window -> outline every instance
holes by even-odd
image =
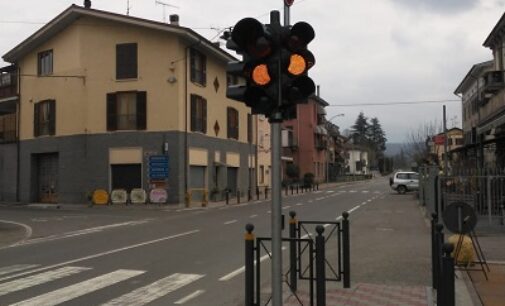
[[[260,168],[260,184],[264,184],[264,178],[265,172],[264,174],[265,169],[263,165],[261,165]]]
[[[196,132],[200,132],[206,134],[207,130],[207,101],[203,98],[199,96],[195,95],[191,95],[191,131]]]
[[[248,143],[252,143],[253,141],[253,123],[252,116],[251,114],[247,114],[247,126],[248,130],[247,131],[247,135]]]
[[[107,94],[107,131],[124,130],[146,130],[146,92],[119,92],[117,93],[111,93]]]
[[[206,84],[206,57],[200,52],[194,49],[190,49],[190,58],[191,70],[190,77],[192,82],[205,86]]]
[[[456,145],[463,145],[464,143],[463,138],[456,138],[455,141],[456,141]]]
[[[36,137],[46,135],[55,135],[55,111],[56,113],[55,104],[55,100],[46,100],[35,104],[34,107],[34,136]]]
[[[116,45],[116,79],[120,80],[123,79],[130,79],[138,77],[137,60],[137,43],[127,43],[125,44],[120,44]]]
[[[38,53],[38,74],[39,76],[43,76],[52,75],[53,73],[53,52],[52,50],[49,50]]]
[[[239,131],[239,125],[238,112],[235,108],[228,107],[227,110],[227,137],[233,139],[237,139],[238,141]]]

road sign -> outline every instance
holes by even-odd
[[[294,2],[294,0],[286,0],[284,1],[286,6],[290,7]]]
[[[169,157],[166,155],[151,155],[150,157],[149,155],[148,170],[148,174],[150,179],[168,179],[169,173]]]

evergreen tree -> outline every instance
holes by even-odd
[[[365,117],[363,112],[360,112],[356,120],[354,125],[350,128],[352,129],[351,133],[351,137],[353,140],[354,144],[363,145],[368,145],[368,137],[369,125],[366,117]]]
[[[387,140],[385,136],[385,133],[382,128],[377,117],[375,117],[371,119],[371,123],[369,127],[368,134],[368,138],[371,146],[376,153],[377,156],[382,156],[384,152],[386,149],[386,142]]]

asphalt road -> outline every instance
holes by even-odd
[[[0,305],[145,305],[243,305],[244,225],[253,222],[256,236],[268,236],[270,231],[270,202],[263,201],[202,210],[144,209],[98,209],[44,210],[0,208],[2,219],[30,226],[33,232],[28,239],[21,239],[17,245],[0,248]],[[283,212],[296,211],[300,220],[334,221],[345,211],[351,211],[351,256],[352,282],[416,285],[428,285],[430,276],[429,231],[412,194],[400,195],[391,192],[386,179],[381,178],[370,181],[338,186],[312,193],[286,197],[283,202]],[[268,273],[262,273],[264,286],[268,287]],[[268,272],[268,260],[264,260],[264,271]],[[335,248],[329,245],[329,254],[334,254]],[[342,286],[338,282],[329,286]]]

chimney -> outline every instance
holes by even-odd
[[[179,15],[175,14],[169,16],[170,24],[172,25],[179,26]]]
[[[317,97],[320,97],[320,85],[317,85],[316,89],[316,93]]]
[[[91,7],[91,0],[84,0],[84,6],[86,9],[90,9]]]

